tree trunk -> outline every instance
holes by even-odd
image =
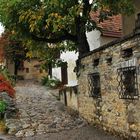
[[[88,15],[89,17],[89,13],[91,9],[91,5],[90,5],[88,0],[83,0],[84,6],[83,4],[83,9],[82,16],[77,17],[76,22],[76,32],[78,40],[78,47],[79,53],[79,57],[81,57],[85,54],[90,51],[89,45],[87,39],[86,35],[86,31],[85,27],[87,20]]]
[[[15,62],[14,75],[17,76],[18,74],[18,69],[20,61],[19,63],[19,61],[15,61]]]
[[[90,50],[86,35],[85,26],[86,23],[84,21],[83,22],[79,16],[76,21],[76,25],[77,25],[76,29],[77,31],[76,30],[77,34],[78,44],[79,58],[83,56],[85,54],[89,52]]]
[[[80,33],[79,31],[78,38],[78,46],[79,54],[79,58],[82,57],[82,56],[90,51],[89,45],[87,41],[87,38],[85,33]]]

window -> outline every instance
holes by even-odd
[[[98,66],[99,64],[99,57],[98,59],[94,59],[93,62],[93,66]]]
[[[18,70],[23,71],[24,71],[24,61],[20,61],[22,62],[19,62],[19,65]]]
[[[106,61],[108,65],[111,65],[112,63],[112,57],[108,57],[107,59],[106,57]]]
[[[41,69],[38,71],[41,73],[43,73],[43,70]]]
[[[122,50],[121,54],[123,58],[127,58],[132,56],[133,55],[133,51],[132,48],[128,48],[124,50]]]
[[[26,68],[26,73],[29,73],[29,68]]]
[[[93,73],[88,75],[89,89],[89,96],[95,98],[101,98],[100,85],[100,77],[99,73]]]
[[[122,99],[137,99],[139,98],[138,89],[137,75],[136,66],[132,66],[130,67],[120,68],[116,71],[118,71],[118,78],[119,86],[118,84],[119,97]]]

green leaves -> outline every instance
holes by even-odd
[[[43,37],[54,38],[54,33],[56,37],[57,36],[60,36],[64,34],[64,30],[73,35],[76,35],[76,31],[77,25],[76,20],[79,16],[81,12],[81,14],[86,11],[84,11],[83,6],[87,4],[85,1],[81,1],[81,3],[78,3],[78,0],[41,0],[43,1],[37,0],[33,0],[30,2],[27,0],[0,0],[0,20],[5,27],[9,30],[14,30],[17,32],[17,36],[22,38],[23,37],[25,38],[30,36],[30,33],[34,33],[38,36]],[[93,9],[95,11],[100,11],[99,21],[100,20],[101,21],[105,19],[109,16],[115,14],[121,13],[125,13],[129,14],[133,12],[134,8],[132,5],[133,5],[132,0],[94,0],[92,4],[93,5],[89,5],[85,6],[87,9],[87,14],[83,15],[82,19],[87,20],[86,29],[90,30],[95,28],[95,24],[92,24],[95,22],[91,22],[89,16],[90,9]],[[91,28],[91,24],[93,28]],[[84,27],[83,30],[85,31]]]
[[[7,103],[5,101],[0,100],[0,113],[4,113],[5,109],[6,111]]]
[[[79,33],[84,33],[87,31],[91,31],[98,28],[95,21],[91,20],[89,13],[99,11],[99,21],[102,21],[106,19],[110,16],[120,13],[126,14],[130,14],[134,11],[133,0],[93,0],[91,5],[88,0],[74,0],[31,0],[29,3],[29,0],[0,0],[0,21],[6,29],[6,31],[11,32],[16,32],[10,36],[15,40],[19,40],[27,44],[26,46],[30,47],[30,49],[33,53],[28,55],[34,55],[37,49],[37,55],[43,57],[45,56],[44,51],[50,53],[49,49],[44,48],[45,45],[41,42],[37,43],[39,39],[45,43],[52,43],[51,41],[57,39],[55,47],[59,46],[59,42],[63,43],[61,42],[66,39],[67,41],[71,40],[79,44],[79,40],[77,40]],[[59,47],[56,49],[65,50],[64,48]],[[72,47],[68,44],[67,48],[71,49]],[[37,36],[34,40],[33,36]],[[61,38],[63,40],[57,40]],[[47,58],[49,56],[47,53]],[[72,38],[76,38],[75,40]],[[28,42],[30,39],[30,43]]]
[[[113,13],[111,14],[116,14],[120,13],[125,14],[132,14],[133,11],[134,13],[134,7],[133,0],[97,0],[98,4],[98,6],[100,2],[100,7],[101,11],[105,11],[107,10],[111,12]]]

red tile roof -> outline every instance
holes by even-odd
[[[90,14],[92,19],[98,24],[98,26],[102,28],[102,35],[104,36],[117,37],[121,37],[123,33],[122,32],[122,19],[121,15],[118,15],[110,17],[108,20],[104,20],[104,21],[99,23],[99,17],[98,19],[99,13],[97,12],[91,12]]]

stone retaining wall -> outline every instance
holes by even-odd
[[[78,97],[77,90],[77,86],[72,86],[74,87],[66,87],[63,89],[59,91],[59,97],[61,102],[62,102],[67,106],[75,110],[78,110]]]
[[[78,73],[78,80],[79,84],[78,89],[79,94],[78,95],[78,103],[79,113],[86,119],[91,123],[96,124],[103,127],[103,129],[121,134],[122,135],[131,137],[140,138],[140,103],[139,99],[140,93],[140,51],[140,34],[136,33],[138,34],[133,34],[122,39],[104,46],[91,52],[82,58],[80,60],[80,64]],[[90,74],[99,74],[99,82],[93,79],[97,76],[90,78],[88,77],[93,76]],[[127,91],[131,93],[127,97]],[[124,89],[124,94],[120,95]],[[131,70],[134,68],[136,70]],[[128,72],[128,74],[125,73]],[[96,90],[93,89],[96,88]]]
[[[5,92],[0,92],[0,99],[6,103],[6,110],[2,113],[0,113],[1,117],[0,115],[1,118],[0,119],[3,123],[3,128],[0,133],[1,134],[9,133],[10,134],[9,132],[12,130],[15,131],[14,125],[10,125],[10,120],[14,121],[13,120],[18,118],[18,110],[16,104],[16,99],[11,97]]]
[[[1,92],[0,94],[0,98],[3,99],[1,100],[5,102],[7,107],[6,108],[5,112],[4,113],[4,120],[8,120],[9,118],[13,118],[13,120],[16,116],[17,118],[17,113],[18,111],[16,107],[16,105],[15,98],[10,97],[6,92]]]

